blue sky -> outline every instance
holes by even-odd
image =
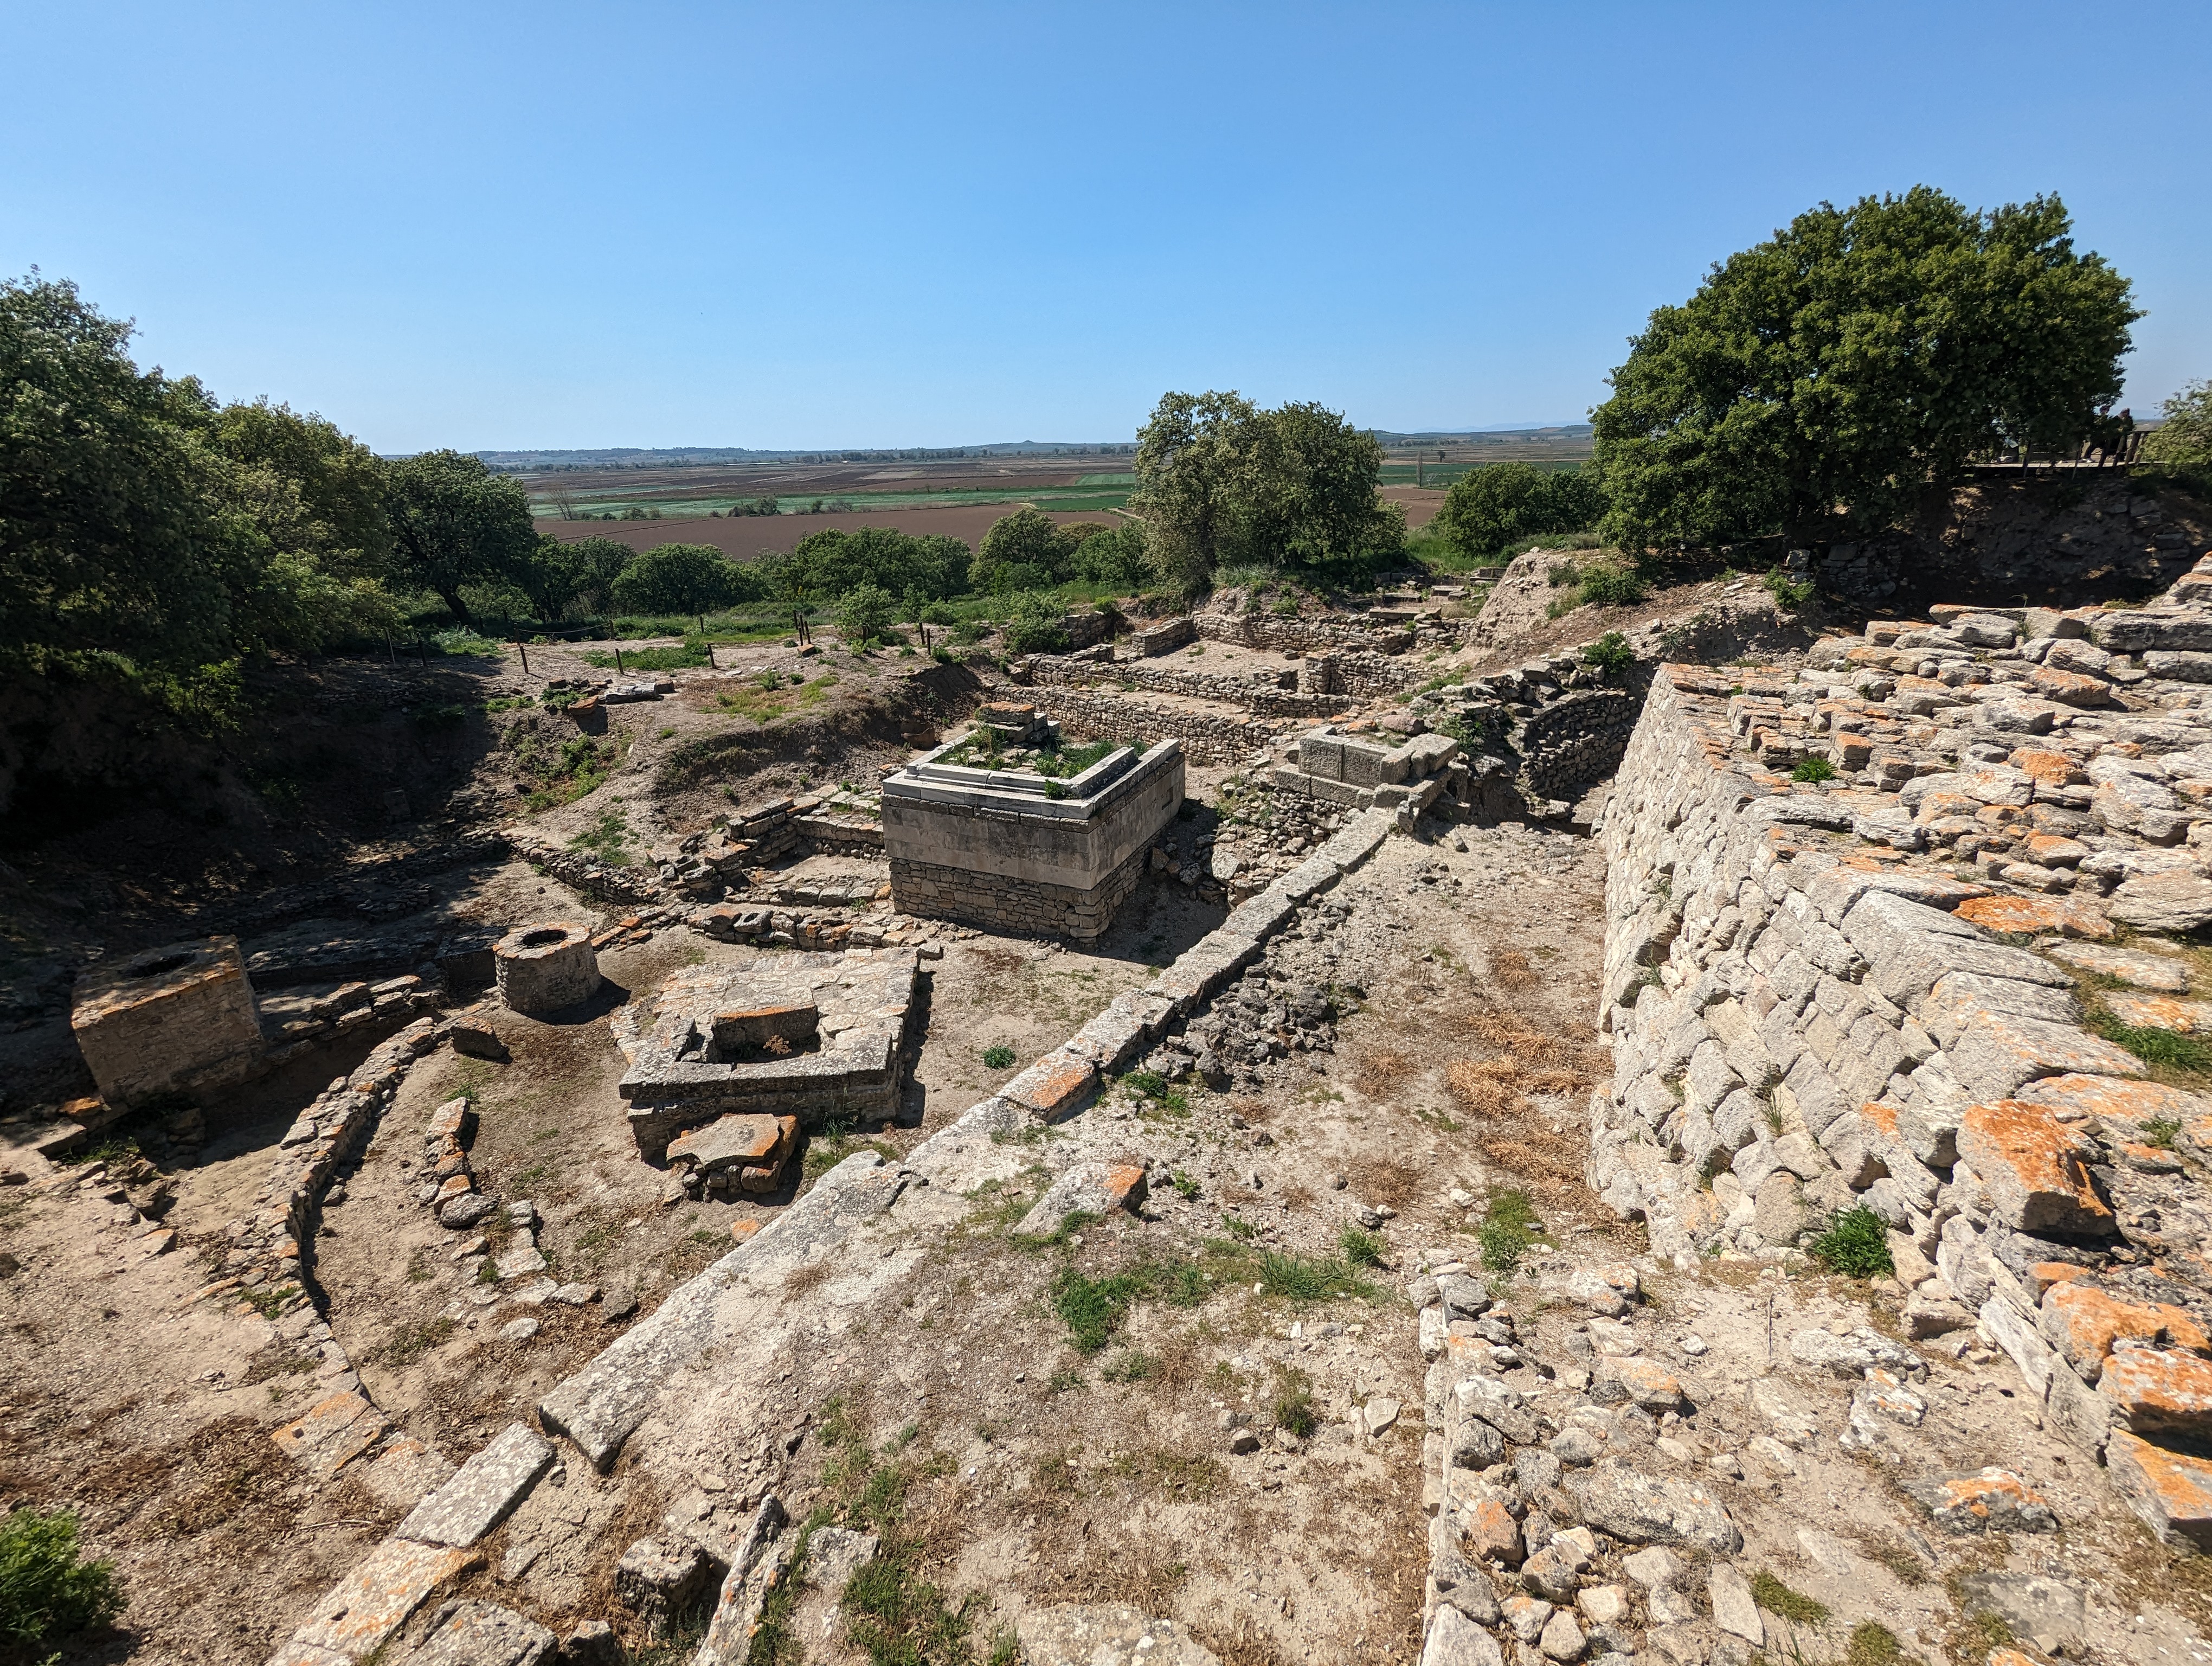
[[[105,310],[137,320],[141,361],[200,374],[226,398],[264,393],[327,415],[380,450],[626,445],[875,446],[1127,438],[1163,390],[1233,386],[1266,402],[1311,398],[1393,429],[1582,418],[1652,306],[1685,297],[1709,265],[1816,202],[1930,183],[1979,206],[2057,190],[2075,213],[2078,238],[2134,278],[2140,306],[2128,395],[2138,413],[2212,368],[2212,179],[2196,129],[2212,66],[2212,6],[2140,0],[2119,12],[2035,3],[1012,6],[387,3],[0,3],[9,97],[0,121],[0,273],[70,277]]]

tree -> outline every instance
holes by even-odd
[[[1240,548],[1258,408],[1237,393],[1211,392],[1197,396],[1172,392],[1164,395],[1139,435],[1133,468],[1137,483],[1130,505],[1147,523],[1150,548],[1158,575],[1169,587],[1188,595],[1203,591],[1218,565]]]
[[[738,598],[743,587],[732,562],[718,550],[703,544],[668,544],[649,550],[635,558],[611,583],[612,596],[618,605],[635,614],[696,615],[729,605]]]
[[[441,449],[401,459],[386,465],[386,496],[400,577],[440,596],[459,621],[474,623],[460,592],[465,585],[501,582],[522,585],[530,578],[538,538],[523,486],[513,477],[495,474],[479,459]]]
[[[1170,393],[1164,397],[1139,436],[1132,510],[1145,519],[1149,556],[1162,582],[1188,594],[1206,587],[1218,567],[1247,562],[1287,566],[1334,577],[1355,577],[1402,545],[1402,516],[1377,498],[1382,455],[1379,442],[1316,404],[1290,404],[1265,411],[1235,392]]]
[[[1066,614],[1057,598],[1035,591],[1018,597],[1004,631],[1008,652],[1018,654],[1063,652],[1069,648],[1072,640],[1066,627]]]
[[[1439,534],[1466,556],[1492,554],[1520,538],[1548,533],[1583,531],[1595,525],[1604,513],[1604,500],[1595,475],[1585,470],[1544,471],[1523,461],[1478,466],[1454,482],[1434,520]]]
[[[995,521],[984,535],[976,550],[978,587],[1000,593],[1011,590],[1048,587],[1067,578],[1075,544],[1046,513],[1029,506]]]
[[[855,647],[882,635],[894,623],[897,609],[890,593],[877,585],[862,585],[848,593],[840,602],[837,613],[838,628],[848,645]]]
[[[1611,380],[1614,394],[1595,412],[1596,463],[1610,507],[1601,529],[1610,542],[1638,550],[1662,544],[1709,544],[1778,532],[1814,538],[1839,521],[1864,529],[1893,525],[1929,488],[1950,486],[1972,459],[2010,447],[2066,447],[2090,434],[2121,386],[2118,362],[2136,318],[2129,283],[2097,255],[2075,252],[2066,210],[2055,196],[1981,213],[1921,185],[1899,197],[1866,198],[1842,210],[1826,204],[1715,269],[1686,304],[1658,308]]]
[[[1142,525],[1131,521],[1118,527],[1101,527],[1078,544],[1072,563],[1078,576],[1092,582],[1108,584],[1129,591],[1144,585],[1151,576],[1146,560],[1146,546]]]
[[[2162,408],[2163,423],[2144,435],[2139,453],[2145,460],[2187,465],[2212,465],[2212,381],[2201,381],[2186,386],[2166,400]]]
[[[838,597],[863,584],[872,584],[896,593],[912,587],[935,599],[964,593],[968,588],[970,550],[963,541],[944,535],[918,537],[890,528],[869,527],[854,532],[823,531],[800,539],[785,568],[780,570],[787,600],[808,597]]]
[[[635,550],[609,538],[594,537],[566,543],[550,535],[541,535],[529,578],[522,584],[540,620],[550,622],[561,617],[573,605],[580,601],[591,614],[605,614],[611,604],[613,585],[635,558]]]
[[[259,496],[264,528],[285,548],[313,553],[322,567],[338,578],[384,578],[390,573],[393,535],[386,507],[385,471],[371,449],[316,414],[302,416],[265,398],[224,406],[214,419],[214,437],[221,451],[237,465],[242,496]]]

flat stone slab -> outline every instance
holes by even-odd
[[[2067,941],[2048,944],[2044,949],[2051,957],[2090,971],[2120,979],[2142,988],[2170,994],[2185,994],[2189,988],[2186,963],[2176,957],[2106,945]]]
[[[1026,1666],[1218,1666],[1218,1657],[1197,1642],[1178,1621],[1144,1615],[1139,1610],[1123,1606],[1070,1604],[1037,1610],[1023,1616],[1016,1625]]]
[[[2132,1027],[2165,1030],[2185,1035],[2198,1035],[2212,1032],[2212,1003],[2179,999],[2169,994],[2111,992],[2105,1003],[2121,1022]]]
[[[279,1650],[276,1661],[299,1659],[296,1651],[320,1649],[356,1660],[379,1648],[422,1604],[482,1560],[472,1551],[420,1544],[393,1537],[383,1541],[325,1597],[310,1620],[295,1633],[289,1650]]]
[[[1086,1162],[1074,1165],[1055,1179],[1017,1228],[1022,1233],[1050,1237],[1076,1213],[1103,1218],[1117,1208],[1137,1211],[1148,1194],[1146,1170],[1139,1164]]]
[[[422,1543],[459,1547],[473,1545],[505,1518],[551,1465],[556,1455],[552,1444],[526,1426],[515,1422],[464,1463],[458,1473],[419,1504],[396,1529],[399,1537]]]
[[[459,1602],[422,1644],[404,1657],[404,1666],[540,1666],[552,1658],[558,1645],[553,1633],[514,1611],[483,1601]]]
[[[272,1432],[271,1439],[289,1457],[314,1473],[328,1476],[365,1453],[384,1436],[387,1426],[380,1413],[362,1395],[345,1390],[325,1396],[301,1418]]]
[[[671,1141],[666,1152],[669,1161],[693,1160],[703,1172],[742,1164],[764,1164],[781,1153],[796,1128],[792,1120],[764,1115],[726,1114]]]

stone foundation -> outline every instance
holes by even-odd
[[[1150,846],[1134,853],[1097,885],[1080,889],[981,873],[944,866],[893,859],[890,875],[897,908],[908,914],[949,920],[1012,933],[1093,939],[1104,933],[1143,875]]]
[[[532,1014],[556,1012],[578,1004],[596,991],[601,981],[588,927],[570,922],[552,922],[520,927],[501,939],[493,951],[497,983],[501,1000],[511,1011]]]

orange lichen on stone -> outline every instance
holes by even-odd
[[[2060,867],[2075,866],[2091,854],[2091,848],[2079,841],[2061,836],[2041,832],[2029,834],[2025,842],[2025,851],[2029,860],[2043,866]]]
[[[2077,1112],[2105,1119],[2136,1122],[2161,1118],[2189,1122],[2202,1118],[2206,1123],[2206,1135],[2212,1138],[2212,1115],[2203,1097],[2182,1090],[2152,1082],[2081,1073],[2069,1073],[2032,1081],[2018,1090],[2017,1097],[2061,1111]]]
[[[1464,1514],[1464,1538],[1467,1549],[1473,1560],[1498,1561],[1509,1566],[1517,1566],[1522,1558],[1522,1544],[1519,1526],[1503,1502],[1487,1498],[1479,1501]]]
[[[1048,1122],[1073,1113],[1085,1102],[1097,1079],[1097,1066],[1089,1060],[1054,1053],[1029,1067],[1001,1090],[1005,1097],[1026,1108]]]
[[[1990,896],[1962,903],[1954,913],[1978,926],[1996,932],[2022,934],[2058,932],[2069,936],[2101,939],[2112,937],[2114,929],[2103,909],[2082,899],[2037,897]]]
[[[1116,1207],[1132,1207],[1133,1196],[1140,1203],[1147,1189],[1146,1171],[1141,1164],[1118,1164],[1108,1165],[1104,1189]]]
[[[2078,784],[2087,781],[2086,773],[2076,761],[2064,754],[2043,748],[2023,747],[2013,752],[2009,760],[2011,765],[2043,784],[2055,787]]]
[[[2101,1233],[2109,1228],[2113,1213],[2094,1187],[2087,1165],[2098,1154],[2082,1133],[2059,1122],[2046,1105],[2010,1099],[1967,1108],[1956,1136],[1960,1156],[1983,1182],[2000,1217],[2014,1230]]]
[[[2049,666],[2039,666],[2031,673],[2030,686],[2042,697],[2063,704],[2082,708],[2103,707],[2117,703],[2109,686],[2100,678]]]
[[[737,1219],[731,1221],[730,1234],[733,1240],[742,1243],[750,1239],[761,1230],[761,1224],[757,1219]]]
[[[2115,1350],[2106,1359],[2097,1385],[2099,1392],[2114,1402],[2124,1426],[2136,1433],[2201,1436],[2212,1428],[2212,1361],[2195,1354],[2168,1349],[2131,1347]]]
[[[2028,1268],[2027,1280],[2039,1297],[2044,1296],[2054,1286],[2067,1283],[2088,1274],[2090,1269],[2066,1262],[2044,1262],[2032,1264]]]
[[[2212,1033],[2212,1003],[2189,1000],[2168,995],[2112,991],[2106,997],[2106,1004],[2122,1022],[2132,1027],[2161,1029],[2185,1035]]]
[[[1884,1100],[1863,1103],[1859,1113],[1862,1122],[1887,1139],[1898,1139],[1898,1119],[1900,1108]]]
[[[2212,1462],[2158,1447],[2126,1431],[2115,1431],[2111,1437],[2106,1453],[2109,1476],[2133,1511],[2165,1543],[2192,1545],[2200,1549],[2212,1548]]]
[[[2053,1283],[2043,1295],[2040,1329],[2067,1359],[2087,1375],[2113,1353],[2120,1339],[2163,1345],[2200,1354],[2212,1354],[2212,1337],[2183,1309],[2166,1304],[2136,1304],[2119,1299],[2094,1285],[2069,1280]],[[2078,1275],[2081,1269],[2067,1269]]]

